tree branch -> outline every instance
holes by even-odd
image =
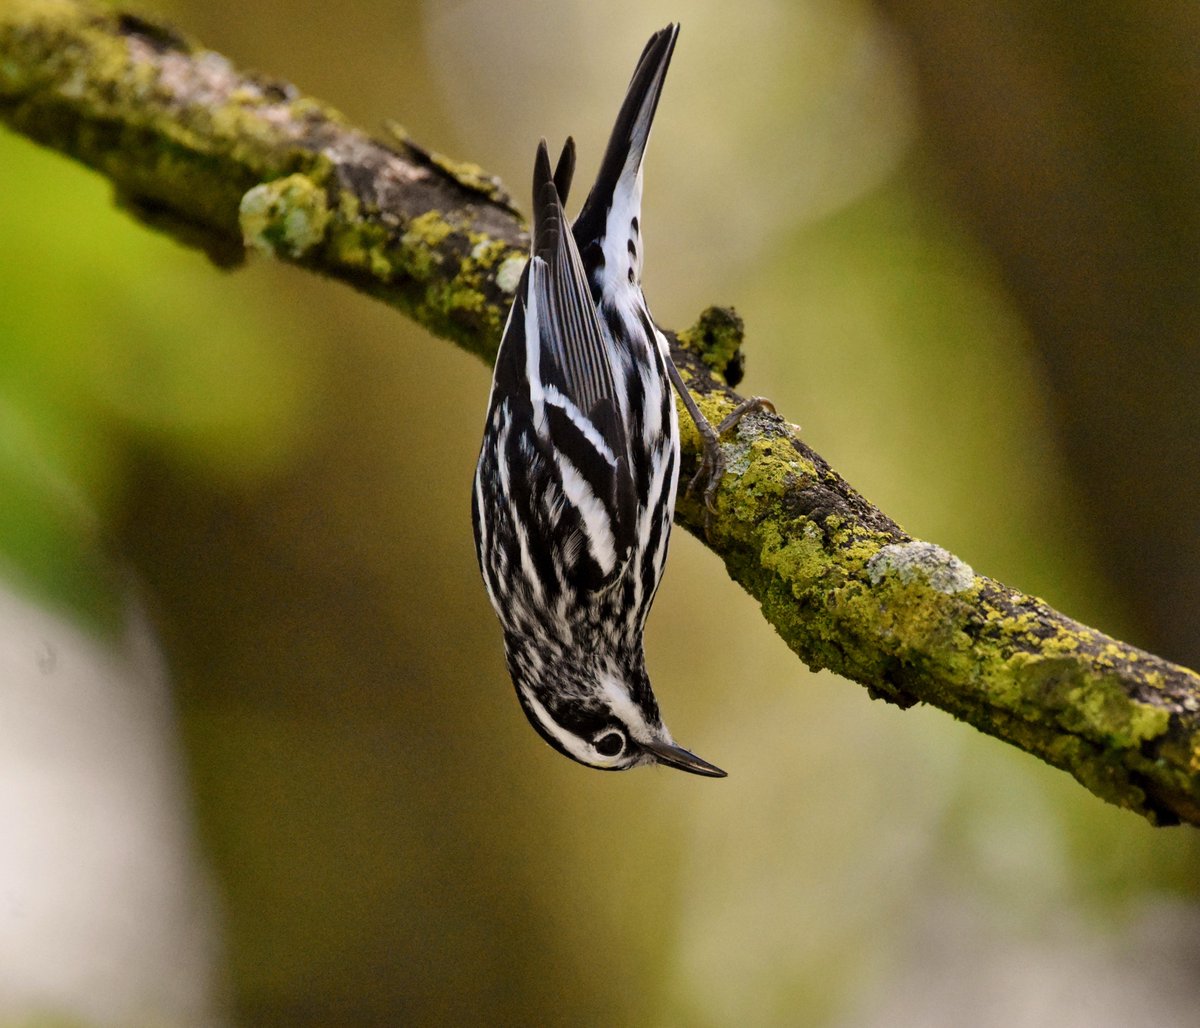
[[[240,71],[166,27],[78,0],[0,0],[0,118],[15,130],[97,169],[115,183],[119,201],[138,217],[232,266],[249,246],[348,283],[397,307],[429,329],[490,362],[529,244],[523,222],[496,181],[477,168],[428,153],[396,129],[386,143],[371,137],[289,84]],[[723,558],[731,576],[762,604],[763,614],[809,668],[829,668],[899,706],[927,702],[1066,771],[1097,795],[1160,824],[1200,823],[1200,676],[1071,620],[1040,601],[980,575],[939,546],[914,540],[849,486],[782,418],[762,413],[745,419],[727,448],[729,464],[708,546]],[[740,399],[722,380],[737,375],[740,322],[712,308],[674,343],[677,359],[703,410],[714,423]],[[702,513],[694,501],[681,496],[677,519],[703,540]],[[685,418],[685,463],[694,465],[698,437]]]

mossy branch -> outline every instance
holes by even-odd
[[[429,329],[490,362],[526,255],[526,227],[497,183],[479,169],[424,151],[397,129],[387,141],[371,137],[287,83],[240,71],[167,27],[80,0],[0,0],[0,116],[11,128],[93,167],[112,180],[123,205],[154,226],[202,248],[222,264],[236,264],[247,245],[348,283],[401,309]],[[727,448],[729,461],[708,546],[723,558],[732,577],[762,604],[764,615],[806,665],[831,669],[899,706],[927,702],[1070,773],[1095,794],[1159,823],[1200,822],[1200,676],[1072,621],[1040,601],[980,575],[938,546],[912,539],[859,495],[778,416],[761,414],[745,419]],[[741,326],[725,312],[711,310],[677,342],[678,363],[714,423],[739,400],[721,378],[735,379]],[[677,511],[680,522],[704,539],[702,511],[684,496]],[[685,434],[685,459],[694,464],[696,434]]]

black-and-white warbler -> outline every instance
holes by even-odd
[[[643,51],[615,124],[595,185],[572,227],[563,210],[574,169],[574,143],[568,139],[552,175],[545,140],[539,145],[534,169],[532,250],[502,337],[474,485],[472,511],[477,552],[486,589],[502,624],[507,662],[521,704],[532,725],[554,749],[589,767],[617,771],[655,762],[701,775],[723,777],[725,772],[677,745],[663,724],[645,667],[642,631],[665,564],[679,474],[679,427],[670,385],[673,381],[707,444],[702,474],[720,474],[717,434],[699,412],[671,360],[667,340],[653,322],[641,289],[642,247],[640,216],[644,151],[678,31],[674,24],[653,35]]]

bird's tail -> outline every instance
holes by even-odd
[[[615,208],[632,211],[634,217],[640,208],[640,183],[638,177],[650,131],[679,30],[678,24],[673,23],[653,34],[643,50],[619,112],[595,183],[574,226],[576,239],[599,239],[604,235],[609,211]]]

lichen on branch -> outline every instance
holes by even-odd
[[[525,226],[497,182],[477,166],[426,152],[394,126],[387,140],[376,139],[285,82],[247,73],[168,27],[82,0],[4,0],[0,5],[0,122],[95,169],[114,183],[121,205],[149,224],[207,252],[224,265],[236,264],[248,246],[345,282],[399,308],[433,332],[490,361],[528,250]],[[1073,621],[1039,600],[985,577],[934,544],[914,540],[854,490],[777,414],[746,416],[727,443],[727,466],[710,532],[695,499],[681,495],[676,518],[723,559],[729,572],[761,605],[764,615],[798,656],[812,668],[829,668],[901,707],[927,702],[1068,772],[1098,796],[1161,824],[1200,823],[1200,676]],[[740,375],[742,326],[734,314],[714,307],[676,341],[676,361],[706,416],[715,424],[741,400],[728,386]],[[694,467],[698,437],[684,415],[685,481]]]

